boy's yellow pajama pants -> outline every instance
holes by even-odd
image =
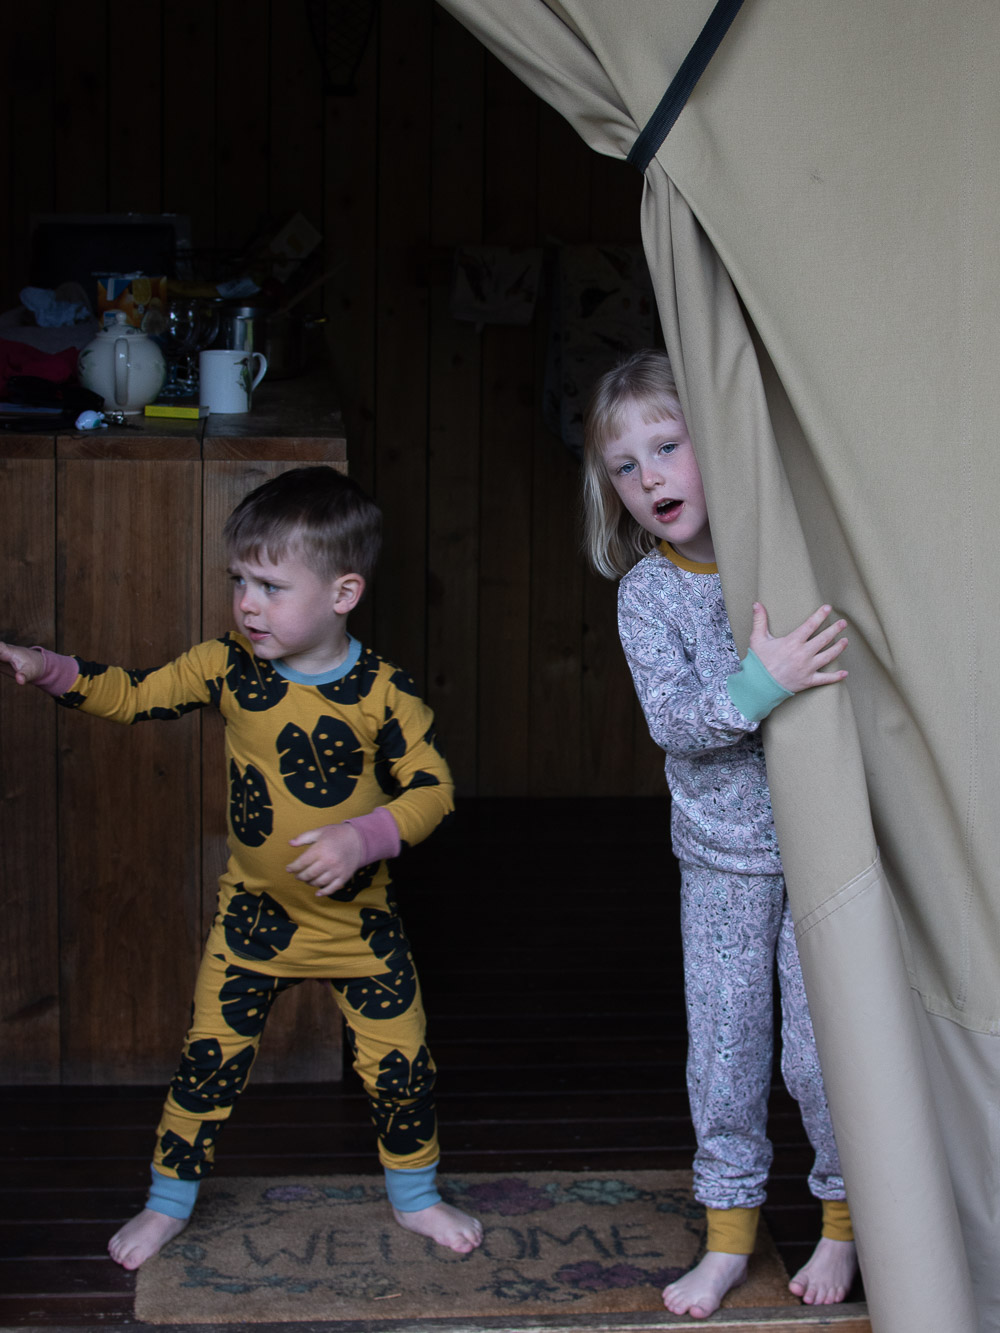
[[[308,977],[276,977],[248,969],[230,957],[222,957],[206,947],[196,983],[192,1022],[157,1130],[154,1167],[163,1176],[199,1181],[210,1172],[217,1138],[247,1082],[272,1003],[278,994]],[[389,970],[376,976],[328,979],[345,1020],[354,1063],[369,1099],[381,1163],[391,1169],[409,1170],[431,1166],[439,1157],[434,1096],[435,1068],[425,1041],[425,1019],[419,985],[408,948],[395,949],[383,959]]]

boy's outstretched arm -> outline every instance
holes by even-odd
[[[0,673],[11,676],[21,685],[32,683],[44,674],[45,668],[45,658],[39,650],[0,642]]]
[[[783,636],[775,637],[770,634],[766,609],[757,601],[753,608],[753,621],[749,647],[778,684],[791,693],[797,693],[813,687],[839,682],[847,676],[847,670],[827,671],[823,669],[836,659],[847,646],[848,640],[840,635],[848,623],[842,618],[829,627],[821,628],[832,610],[829,605],[821,606],[799,626]]]

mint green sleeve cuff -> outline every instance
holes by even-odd
[[[764,719],[778,704],[792,696],[793,692],[787,690],[774,679],[751,649],[741,662],[739,670],[727,677],[727,691],[732,702],[739,711],[752,722],[757,723]]]

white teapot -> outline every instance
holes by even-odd
[[[105,409],[136,413],[158,396],[166,377],[166,364],[161,349],[151,337],[128,324],[125,312],[117,311],[114,322],[98,334],[79,354],[78,369],[80,382],[86,387],[103,396]]]

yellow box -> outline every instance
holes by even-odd
[[[163,326],[163,316],[167,305],[166,277],[152,277],[141,274],[100,275],[97,285],[97,313],[101,326],[105,327],[114,322],[115,315],[119,310],[125,313],[127,321],[131,326],[151,332],[158,332]]]

